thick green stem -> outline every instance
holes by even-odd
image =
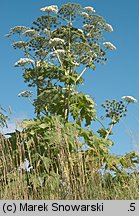
[[[39,85],[37,85],[37,100],[39,95],[40,94]],[[40,118],[40,110],[37,109],[37,118]]]
[[[75,82],[76,85],[77,81],[81,78],[85,71],[86,71],[87,67],[86,66],[77,78]]]
[[[63,66],[63,65],[59,55],[58,52],[57,53],[55,47],[53,47],[53,48],[56,53],[56,55],[59,62],[61,66],[62,68]]]
[[[68,122],[69,113],[70,99],[70,90],[71,84],[67,84],[67,90],[68,88],[67,93],[67,100],[65,106],[65,121]],[[71,18],[71,14],[70,16],[69,21],[69,35],[68,46],[68,50],[69,56],[71,53],[71,31],[70,26],[72,26]],[[70,65],[69,70],[69,74],[71,74],[72,69]]]
[[[115,118],[114,116],[111,122],[111,125],[108,131],[107,132],[106,137],[105,135],[105,139],[107,139],[112,130],[114,125],[115,125]],[[127,107],[129,103],[130,102],[128,102],[125,108],[127,108]],[[124,113],[126,111],[121,112]]]
[[[105,137],[105,141],[107,139],[112,130],[115,123],[114,122],[115,119],[114,116],[111,122],[111,125],[109,129],[109,131],[108,129]]]

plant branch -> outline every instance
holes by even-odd
[[[105,140],[106,140],[111,132],[115,123],[114,122],[115,119],[114,116],[111,122],[111,125],[109,129],[108,131],[107,129],[107,135],[106,133]]]
[[[86,66],[77,78],[75,82],[76,84],[77,82],[81,77],[84,73],[86,71],[87,67]]]
[[[103,123],[96,117],[93,118],[100,123],[105,130],[106,130],[106,129]]]
[[[53,47],[53,48],[56,53],[56,55],[59,62],[61,66],[62,68],[63,66],[63,65],[59,55],[58,52],[57,53],[55,47]]]

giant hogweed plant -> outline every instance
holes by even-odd
[[[12,45],[15,49],[20,49],[23,53],[24,57],[15,63],[15,67],[22,67],[23,73],[24,81],[27,82],[29,87],[36,87],[37,91],[37,97],[34,101],[35,110],[38,117],[42,115],[61,115],[67,123],[70,115],[73,117],[80,126],[84,118],[86,121],[86,125],[89,125],[95,115],[95,108],[94,110],[95,102],[91,98],[84,94],[77,91],[78,86],[84,82],[83,75],[90,68],[95,69],[97,63],[103,63],[107,60],[105,56],[107,49],[117,49],[114,45],[109,42],[103,42],[103,31],[111,32],[113,29],[101,16],[97,15],[92,7],[87,7],[83,8],[77,4],[65,4],[59,10],[57,6],[53,6],[42,8],[43,15],[33,22],[33,26],[30,28],[23,26],[16,26],[11,29],[8,35],[13,40],[19,36],[19,41],[15,41]]]
[[[105,21],[103,17],[99,16],[91,6],[83,8],[78,4],[65,4],[59,8],[55,5],[41,8],[42,15],[34,22],[31,28],[23,26],[16,26],[12,28],[7,36],[12,40],[12,46],[16,49],[20,49],[24,55],[15,63],[15,67],[21,67],[23,71],[23,78],[29,87],[35,87],[36,91],[36,97],[33,102],[36,115],[36,119],[23,122],[23,132],[19,132],[21,140],[24,145],[25,153],[24,158],[28,157],[32,165],[42,170],[45,177],[53,171],[52,175],[56,174],[58,168],[58,175],[62,175],[62,179],[68,179],[71,185],[74,185],[72,177],[74,172],[76,180],[80,172],[84,173],[84,167],[80,171],[78,164],[81,158],[84,160],[86,169],[90,170],[90,165],[96,171],[103,167],[117,172],[121,172],[121,167],[126,168],[130,167],[135,168],[135,163],[138,163],[137,156],[134,152],[122,157],[118,157],[114,156],[109,153],[109,148],[113,143],[108,137],[111,135],[113,126],[118,123],[123,114],[125,115],[127,108],[124,102],[111,101],[106,101],[106,105],[102,105],[106,110],[106,117],[111,118],[110,127],[106,128],[96,116],[95,103],[91,97],[81,92],[78,92],[78,86],[84,83],[83,75],[91,69],[94,71],[98,64],[103,64],[107,61],[106,54],[107,50],[116,50],[116,47],[111,43],[104,40],[103,31],[112,32],[113,30],[112,26]],[[98,130],[99,136],[88,128],[94,120],[97,120],[104,127]],[[32,92],[28,91],[24,91],[18,96],[28,97],[32,96]],[[16,143],[15,137],[11,137],[11,142]],[[86,151],[82,150],[83,146],[87,144]],[[71,178],[67,176],[68,170]],[[35,148],[32,146],[35,141]],[[74,169],[78,167],[78,172]],[[23,160],[22,156],[19,160]],[[89,176],[91,171],[88,171]]]

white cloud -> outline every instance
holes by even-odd
[[[21,129],[20,124],[24,119],[28,119],[26,115],[22,114],[24,115],[18,116],[14,116],[7,122],[7,126],[9,127],[5,127],[0,129],[0,133],[5,134],[15,132],[15,130],[22,131],[22,127]],[[8,135],[5,136],[8,137]]]

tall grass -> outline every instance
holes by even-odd
[[[52,142],[47,149],[48,157],[45,157],[45,154],[41,154],[41,146],[39,150],[37,143],[41,138],[36,136],[36,140],[32,140],[29,144],[35,155],[31,155],[30,149],[25,149],[24,145],[21,142],[21,138],[17,132],[16,137],[16,142],[13,148],[11,141],[0,134],[0,199],[89,199],[98,200],[133,199],[139,199],[139,177],[137,173],[124,175],[120,174],[115,177],[109,173],[102,174],[102,173],[95,169],[95,161],[93,161],[93,154],[90,161],[90,159],[85,151],[82,151],[70,153],[68,146],[64,141],[63,145],[59,131],[59,138],[57,135],[57,150],[56,154],[52,154],[54,146]],[[33,168],[28,172],[23,169],[19,169],[25,158],[28,158]],[[79,145],[78,139],[75,139],[76,145]],[[26,134],[24,134],[24,139],[26,139]]]

